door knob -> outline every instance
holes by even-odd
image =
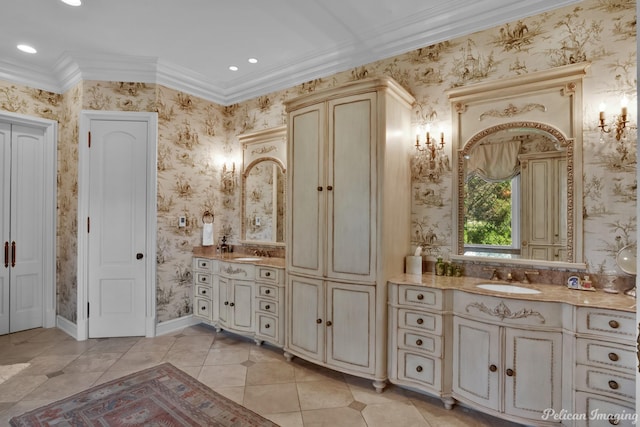
[[[137,253],[136,255],[136,259],[138,260],[142,259],[144,255],[141,253]]]

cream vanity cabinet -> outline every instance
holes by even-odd
[[[226,329],[232,332],[246,333],[250,333],[254,332],[254,301],[255,269],[254,265],[220,261],[218,261],[215,279],[217,283],[219,291],[219,313],[218,324],[222,329]]]
[[[527,216],[522,222],[525,226],[522,232],[522,245],[523,257],[537,260],[566,261],[567,233],[567,158],[559,152],[546,152],[519,156],[521,167],[522,215]]]
[[[637,361],[635,341],[636,331],[635,313],[580,307],[576,309],[576,361],[574,379],[574,385],[576,397],[576,412],[588,415],[585,420],[578,420],[576,426],[631,426],[633,419],[623,417],[635,413],[635,379]]]
[[[562,332],[563,304],[559,303],[520,300],[478,295],[462,292],[454,292],[453,343],[453,375],[452,394],[455,399],[474,405],[480,405],[494,415],[518,421],[530,420],[538,425],[546,424],[540,420],[544,410],[551,409],[560,412],[562,408],[562,371],[563,337]]]
[[[218,305],[218,292],[213,287],[213,267],[214,261],[210,259],[194,257],[192,261],[194,292],[194,300],[193,309],[194,315],[197,319],[209,324],[217,320]]]
[[[260,345],[262,341],[267,341],[280,347],[284,346],[284,270],[279,268],[256,265],[255,292],[255,342]]]
[[[451,397],[451,362],[445,357],[451,354],[452,337],[451,330],[451,294],[441,290],[409,285],[397,284],[389,282],[389,331],[393,331],[389,338],[389,382],[418,389],[440,397],[447,409],[451,409],[455,402]]]
[[[391,276],[403,273],[405,252],[410,246],[410,126],[412,97],[393,80],[385,78],[363,80],[290,100],[286,104],[288,114],[287,239],[286,357],[299,356],[341,371],[373,379],[377,390],[382,390],[386,379],[386,282]]]

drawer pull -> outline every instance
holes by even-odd
[[[423,342],[421,339],[417,339],[416,341],[416,345],[418,346],[422,346]]]
[[[424,321],[422,318],[418,318],[416,322],[417,322],[417,324],[421,325],[425,322]]]
[[[265,274],[266,277],[270,277],[271,275],[271,273],[267,271]]]
[[[265,310],[269,310],[270,309],[270,305],[266,305],[265,308]]]
[[[422,366],[417,366],[416,369],[417,372],[422,372],[423,370]]]
[[[497,370],[497,366],[493,364],[489,366],[489,370],[492,372],[496,372]]]
[[[206,277],[207,276],[203,277],[200,278],[201,282],[206,282]]]
[[[612,380],[611,379],[608,383],[609,387],[613,390],[617,390],[619,387],[618,383],[616,381]]]
[[[269,289],[267,289],[266,291],[265,289],[265,294],[269,295],[271,293]]]
[[[514,372],[512,369],[507,369],[506,371],[506,375],[510,377],[514,376],[515,373]]]
[[[332,322],[331,321],[327,321],[326,324],[328,327],[331,326],[332,326]]]
[[[612,352],[608,354],[608,357],[610,360],[615,362],[619,360],[619,356],[615,353]]]
[[[616,329],[620,327],[619,322],[618,322],[614,320],[610,320],[609,322],[609,326],[613,329]]]
[[[270,324],[265,324],[265,328],[268,329],[270,328]]]
[[[322,319],[317,319],[316,322],[317,324],[321,324],[322,323]]]
[[[608,420],[611,425],[619,425],[620,421],[618,417],[611,415]]]
[[[418,294],[417,297],[418,300],[422,300],[424,299],[424,295],[422,294]]]
[[[202,309],[200,310],[205,311],[206,309],[206,307],[204,306],[200,308]]]

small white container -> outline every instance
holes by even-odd
[[[406,274],[418,275],[422,275],[422,256],[407,256],[406,261],[405,270]]]

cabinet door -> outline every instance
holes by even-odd
[[[370,93],[333,100],[328,103],[328,164],[327,174],[328,233],[327,278],[366,281],[372,281],[375,276],[375,226],[377,217],[375,200],[376,178],[375,170],[376,162],[375,142],[376,138],[375,116],[376,108],[376,93]]]
[[[325,104],[321,103],[292,112],[289,118],[289,124],[288,177],[287,206],[289,210],[288,233],[288,271],[320,276],[324,274],[323,267],[324,263],[323,254],[326,188],[323,169],[325,154]]]
[[[500,332],[499,326],[486,324],[480,322],[454,317],[453,366],[453,391],[456,397],[460,397],[495,410],[499,410],[500,383],[500,378],[502,374]]]
[[[232,327],[237,330],[249,332],[253,332],[254,308],[253,283],[249,281],[237,280],[233,280],[233,295],[229,305],[232,322]]]
[[[287,324],[287,330],[288,345],[291,350],[306,356],[324,362],[325,323],[326,319],[324,315],[324,288],[322,280],[309,278],[304,278],[289,274],[287,294],[289,314]]]
[[[219,321],[221,325],[225,326],[229,325],[230,319],[229,315],[230,313],[230,309],[229,305],[232,297],[231,290],[231,280],[222,276],[214,275],[214,283],[217,283],[218,287],[219,295],[218,302],[219,300],[219,308],[218,315]]]
[[[514,415],[539,420],[544,410],[550,408],[558,412],[562,409],[561,392],[561,372],[562,334],[558,332],[530,331],[510,328],[506,328],[505,337],[506,341],[504,370],[501,374],[505,380],[505,412]]]
[[[375,286],[351,285],[327,282],[327,320],[326,324],[327,350],[327,363],[333,365],[355,371],[367,373],[374,373],[375,343]]]

